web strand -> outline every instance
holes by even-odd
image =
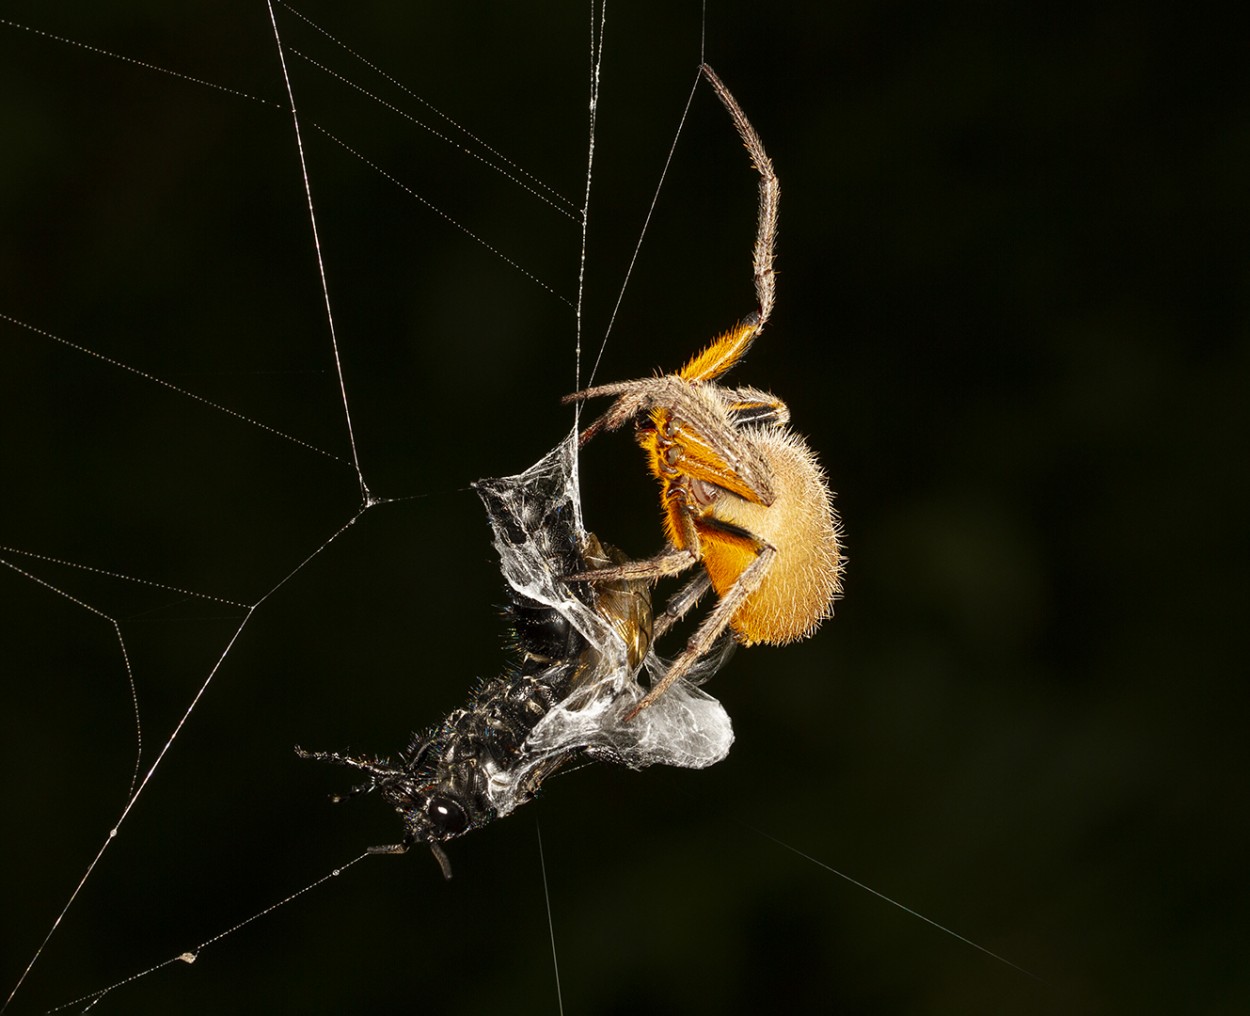
[[[312,21],[305,15],[288,4],[278,0],[280,5],[391,85],[423,106],[493,158],[488,159],[471,149],[461,148],[467,155],[483,163],[568,217],[577,221],[579,217],[575,204],[486,142],[480,137],[377,65]],[[384,107],[390,109],[455,147],[461,147],[440,132],[381,99],[375,99]],[[371,96],[369,92],[335,72],[324,69],[349,86]]]
[[[564,1011],[554,924],[545,858],[540,824],[536,821],[536,830],[547,920],[551,945],[553,970],[557,995],[558,1013],[563,1016]]]
[[[127,795],[133,795],[141,766],[143,747],[141,714],[133,670],[119,621],[79,598],[10,561],[0,558],[0,563],[32,582],[65,599],[82,609],[109,623],[117,640],[124,665],[134,718],[136,746],[135,758],[127,791]],[[43,555],[33,555],[7,547],[0,547],[0,551],[33,557],[45,561],[56,561]]]
[[[207,88],[232,96],[267,106],[280,108],[276,103],[234,88],[200,78],[147,61],[115,52],[108,49],[72,39],[0,17],[0,24],[51,41],[134,66],[143,70],[168,76],[175,79]]]
[[[493,162],[474,149],[461,146],[446,135],[310,56],[292,47],[291,53],[328,76],[359,93],[370,101],[421,128],[440,141],[460,151],[465,155],[504,177],[521,190],[528,193],[562,216],[575,221],[579,218],[568,201],[526,174],[522,177]],[[494,150],[482,144],[485,150],[493,154]],[[513,166],[508,160],[504,160],[508,166]]]
[[[352,460],[357,476],[363,503],[370,503],[370,494],[361,466],[350,410],[321,243],[297,108],[285,57],[283,45],[272,2],[267,5],[283,79],[288,98],[299,158],[302,182],[306,200],[326,318],[334,359],[344,419],[351,449]]]
[[[432,213],[486,250],[496,258],[524,276],[530,281],[570,308],[574,306],[573,302],[524,268],[517,262],[486,240],[358,151],[324,128],[314,122],[316,129],[380,176],[387,180],[408,196],[419,203]]]
[[[363,505],[351,518],[279,580],[254,604],[248,607],[245,614],[226,642],[214,663],[141,779],[133,790],[108,834],[72,891],[2,1006],[0,1012],[4,1012],[29,975],[106,852],[117,838],[121,829],[164,760],[185,728],[245,629],[259,608],[296,575],[347,531],[369,507]],[[0,561],[38,583],[64,596],[85,609],[112,622],[120,641],[122,637],[116,622],[98,609],[15,567],[9,562]],[[122,650],[129,674],[129,661],[123,641]],[[131,689],[134,696],[134,683],[131,675]],[[137,700],[136,696],[135,703],[137,721]]]
[[[847,882],[962,943],[1044,985],[1045,981],[1036,974],[967,937],[841,871],[764,831],[753,827],[748,827],[758,834],[816,866],[833,874]]]
[[[22,986],[108,849],[115,841],[123,825],[202,698],[254,612],[251,607],[230,637],[227,644],[158,753],[155,759],[129,797],[116,821],[59,912],[8,996],[0,1012],[4,1012]]]
[[[193,964],[207,948],[270,915],[328,882],[371,855],[366,852],[328,872],[311,883],[203,941],[191,949],[181,952],[147,968],[124,978],[108,986],[52,1008],[48,1012],[57,1012],[85,1005],[85,1011],[104,999],[109,994],[118,989],[178,963]]]
[[[606,0],[601,3],[597,17],[594,0],[590,2],[590,37],[589,91],[586,170],[581,219],[581,231],[576,308],[575,365],[575,390],[581,387],[581,370],[584,300],[587,264],[589,212],[595,150],[597,114],[599,101],[604,32],[606,20]],[[575,407],[575,428],[580,420],[580,402]]]
[[[574,353],[574,390],[581,388],[582,354],[585,288],[587,267],[589,213],[595,149],[597,120],[607,0],[602,0],[597,17],[595,0],[590,1],[589,92],[585,183],[581,213],[581,240],[578,267]],[[572,466],[574,484],[580,488],[580,457],[575,454]],[[583,526],[581,503],[579,499],[573,506],[578,528]],[[580,429],[581,402],[574,406],[574,430]]]
[[[340,463],[348,464],[346,460],[313,444],[170,382],[156,375],[118,360],[92,349],[16,318],[0,311],[0,319],[25,330],[147,381],[208,408],[263,431],[273,436]]]
[[[268,9],[289,103],[289,110],[296,136],[304,195],[307,205],[318,269],[318,273],[335,362],[340,400],[351,449],[351,462],[320,449],[314,445],[277,429],[153,374],[64,338],[0,312],[0,318],[31,333],[52,341],[117,369],[127,372],[213,411],[235,419],[335,461],[354,466],[364,503],[355,514],[327,539],[300,560],[298,564],[270,586],[260,598],[251,604],[230,598],[206,596],[174,584],[143,579],[111,569],[99,568],[32,551],[9,548],[9,553],[60,567],[67,567],[100,576],[134,583],[156,589],[168,590],[183,596],[203,599],[238,608],[243,611],[210,668],[178,719],[146,771],[142,771],[142,741],[139,719],[139,702],[128,648],[118,619],[81,598],[73,595],[11,561],[0,559],[3,564],[33,583],[41,586],[65,598],[80,608],[99,617],[111,625],[117,639],[128,679],[137,732],[136,737],[137,748],[125,804],[95,854],[86,867],[14,985],[0,1010],[7,1011],[9,1005],[25,984],[30,974],[44,955],[49,943],[57,933],[85,887],[92,878],[105,854],[117,838],[128,819],[199,707],[225,662],[234,652],[239,640],[259,609],[315,558],[340,537],[363,513],[376,503],[370,494],[365,481],[353,426],[335,322],[332,309],[327,276],[313,200],[310,176],[307,165],[300,119],[286,62],[283,44],[272,5]],[[287,902],[321,884],[326,879],[321,879],[295,894],[235,925],[192,950],[180,954],[163,963],[69,1004],[74,1005],[87,1003],[88,1009],[117,987],[130,982],[152,971],[179,961],[191,963],[202,949],[257,919],[266,915]],[[224,93],[255,99],[243,93],[171,71],[95,47],[78,45],[82,49],[123,61],[144,69],[160,71],[171,76],[214,88]],[[516,267],[514,263],[483,243],[498,258]],[[73,43],[56,35],[34,32],[62,42]],[[602,58],[602,39],[595,54],[598,61]],[[364,159],[376,172],[382,172],[374,164]],[[263,100],[254,100],[267,105],[276,105]],[[338,869],[325,878],[336,876]],[[12,27],[19,27],[10,22],[3,22]],[[585,241],[583,232],[583,267]]]

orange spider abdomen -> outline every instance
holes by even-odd
[[[703,518],[749,532],[777,551],[760,585],[735,613],[730,623],[742,644],[785,644],[808,636],[832,613],[833,603],[841,589],[842,562],[838,521],[821,467],[801,436],[783,428],[760,428],[743,435],[761,451],[770,466],[776,497],[770,506],[755,503],[725,491],[706,509]],[[757,556],[754,542],[697,519],[703,562],[717,595],[723,597]]]

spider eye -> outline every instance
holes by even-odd
[[[441,839],[463,833],[468,828],[468,817],[462,806],[452,798],[440,795],[431,797],[426,807],[426,814],[433,832]]]

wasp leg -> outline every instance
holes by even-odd
[[[366,852],[371,855],[399,855],[406,854],[410,847],[404,843],[396,843],[369,847]]]
[[[394,774],[394,768],[384,762],[365,758],[357,758],[343,755],[337,752],[307,751],[296,745],[295,752],[299,758],[336,764],[360,770],[375,778],[380,779]]]

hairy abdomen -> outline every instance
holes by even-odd
[[[842,561],[839,526],[822,470],[803,438],[787,429],[767,427],[752,431],[750,439],[769,462],[776,496],[772,506],[754,504],[725,491],[717,501],[714,512],[717,518],[751,532],[777,549],[772,563],[761,584],[736,613],[730,623],[743,644],[783,644],[809,636],[832,613],[833,603],[841,589]],[[755,556],[749,551],[735,552],[727,548],[722,561],[704,560],[717,595],[724,595]]]

